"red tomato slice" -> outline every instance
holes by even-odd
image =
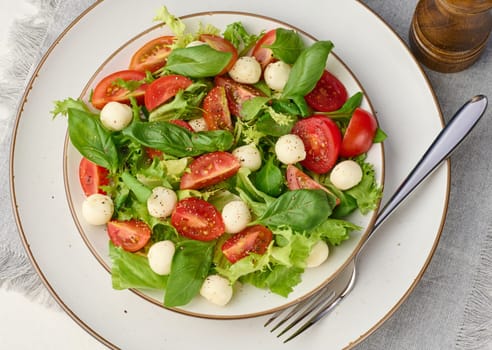
[[[275,61],[272,50],[269,48],[263,46],[270,45],[274,43],[276,39],[276,29],[273,29],[264,34],[258,41],[255,45],[252,51],[252,56],[254,56],[258,62],[259,62],[263,69],[271,62]]]
[[[263,96],[263,93],[249,85],[239,83],[228,77],[220,76],[215,76],[215,83],[217,86],[221,86],[225,88],[229,109],[231,114],[235,116],[240,117],[240,113],[244,102],[254,97],[259,96]]]
[[[354,112],[350,120],[342,140],[342,144],[340,150],[340,155],[344,157],[352,157],[367,152],[371,147],[373,143],[373,140],[377,130],[377,122],[375,118],[372,114],[361,108],[357,108]]]
[[[146,71],[154,72],[164,66],[171,51],[170,45],[173,44],[174,36],[163,36],[152,40],[143,45],[132,57],[130,62],[129,69],[145,72]]]
[[[148,111],[151,111],[169,100],[177,94],[181,90],[183,90],[190,86],[193,82],[192,80],[186,77],[179,75],[168,75],[159,78],[152,82],[147,88],[145,95],[145,105]]]
[[[218,51],[225,52],[231,52],[232,56],[228,64],[218,75],[224,74],[230,70],[235,63],[238,57],[238,53],[237,50],[232,43],[225,39],[219,36],[208,34],[202,34],[199,36],[199,40],[207,43],[209,46]]]
[[[348,96],[345,86],[332,74],[325,70],[322,76],[312,91],[305,96],[306,101],[310,107],[318,111],[325,112],[331,112],[340,109],[347,100]]]
[[[201,241],[210,241],[219,237],[225,232],[225,227],[220,212],[211,204],[202,199],[194,197],[190,197],[179,201],[171,217],[171,223],[182,236]]]
[[[321,174],[328,172],[335,164],[339,155],[339,151],[342,139],[341,133],[335,122],[328,118],[323,116],[312,116],[298,121],[294,126],[291,132],[299,136],[303,141],[306,152],[306,158],[300,163],[306,168],[316,173]]]
[[[265,253],[273,237],[272,231],[261,225],[256,225],[254,226],[248,227],[242,231],[232,236],[232,237],[225,241],[221,248],[224,255],[232,264],[252,253],[261,254]]]
[[[143,248],[148,242],[151,236],[151,228],[145,223],[138,220],[123,221],[111,220],[107,225],[108,234],[114,245],[121,247],[125,250],[131,252],[135,252]]]
[[[208,130],[227,130],[232,131],[233,127],[232,123],[226,95],[225,88],[221,86],[216,86],[208,93],[203,102],[203,117],[207,126]]]
[[[115,101],[128,104],[130,104],[129,97],[135,97],[139,103],[141,103],[146,90],[147,84],[144,84],[134,91],[130,91],[125,88],[119,86],[115,83],[120,79],[124,81],[140,81],[147,77],[144,72],[133,70],[123,70],[111,74],[102,79],[96,86],[93,92],[91,103],[96,109],[102,109],[108,102]]]
[[[287,186],[290,190],[307,189],[321,189],[329,194],[334,196],[334,194],[329,190],[310,177],[297,167],[293,165],[288,165],[286,171]],[[340,204],[340,200],[338,197],[336,200],[336,204]]]
[[[108,175],[109,173],[107,169],[97,165],[85,158],[82,158],[79,165],[79,178],[81,185],[82,189],[86,196],[89,196],[96,193],[107,194],[101,188],[101,186],[109,185],[109,180]]]
[[[179,119],[172,119],[174,120],[170,120],[169,122],[175,125],[180,126],[186,129],[191,132],[194,132],[193,128],[190,125],[187,121]]]
[[[149,158],[153,159],[154,158],[162,159],[164,154],[163,153],[162,151],[157,149],[146,147],[145,148],[145,152]]]
[[[199,189],[216,184],[236,174],[240,167],[240,164],[238,159],[230,153],[226,152],[218,151],[203,155],[195,159],[189,166],[191,172],[187,172],[181,177],[180,189]]]

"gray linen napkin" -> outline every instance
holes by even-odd
[[[471,136],[452,157],[451,168],[452,179],[449,211],[441,240],[431,263],[416,289],[390,319],[371,336],[355,348],[360,349],[492,349],[492,221],[491,217],[492,203],[491,175],[492,154],[489,150],[492,133],[492,115],[491,108]],[[13,51],[1,59],[0,66],[8,68],[0,85],[0,102],[8,107],[10,113],[0,116],[0,239],[0,286],[16,289],[48,305],[55,304],[31,266],[20,240],[10,206],[8,163],[10,138],[16,109],[32,69],[54,40],[73,19],[94,2],[94,0],[30,0],[40,10],[34,18],[17,23],[11,36]],[[483,56],[474,66],[463,72],[452,74],[441,74],[426,70],[440,102],[446,121],[462,103],[474,94],[483,93],[492,99],[492,49],[490,44]],[[373,9],[406,41],[412,14],[417,0],[367,0],[363,2]]]

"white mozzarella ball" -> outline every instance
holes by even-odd
[[[200,294],[206,299],[211,302],[217,305],[222,306],[226,305],[232,297],[233,293],[233,289],[228,280],[222,276],[216,275],[209,275],[205,280],[200,290]]]
[[[153,189],[151,194],[147,201],[147,208],[150,215],[157,218],[165,218],[171,215],[177,203],[177,195],[173,190],[160,186]]]
[[[239,58],[228,72],[230,77],[237,82],[247,84],[255,84],[260,80],[262,72],[261,66],[259,62],[255,58],[251,56],[244,56]]]
[[[307,259],[306,261],[306,265],[309,269],[310,268],[316,267],[322,264],[328,258],[329,252],[329,248],[326,242],[322,240],[321,240],[315,244],[311,250],[310,254]]]
[[[205,118],[196,118],[198,119],[189,120],[188,122],[192,129],[196,132],[202,131],[206,131],[208,130],[207,125],[204,119]]]
[[[102,225],[107,223],[111,218],[113,214],[114,210],[114,205],[112,200],[109,196],[102,194],[97,193],[91,195],[85,199],[82,205],[82,214],[84,218],[89,224],[94,225]]]
[[[232,153],[239,161],[242,167],[248,168],[252,171],[256,171],[261,167],[262,163],[260,152],[259,153],[258,149],[252,144],[241,146],[233,150]]]
[[[289,78],[291,70],[291,66],[283,61],[277,61],[268,64],[265,69],[264,74],[264,79],[266,83],[272,90],[281,91],[283,90]]]
[[[280,162],[284,164],[293,164],[303,160],[306,158],[306,153],[303,141],[299,136],[292,134],[287,134],[280,137],[277,141],[275,145],[275,151],[276,155]]]
[[[222,217],[224,224],[226,233],[237,233],[245,229],[248,223],[251,222],[251,214],[248,207],[246,203],[241,200],[235,200],[230,202],[225,205],[222,211]]]
[[[191,42],[186,45],[187,48],[192,47],[204,45],[207,45],[207,43],[202,41],[196,40]]]
[[[351,188],[355,186],[362,180],[363,174],[361,166],[356,162],[352,160],[346,160],[337,164],[332,170],[330,176],[330,180],[334,186],[341,190],[346,190]]]
[[[150,267],[156,274],[163,275],[168,275],[171,270],[171,266],[173,258],[175,251],[175,246],[173,242],[169,240],[155,242],[149,249],[147,254],[148,262]]]
[[[100,113],[100,118],[101,122],[104,126],[110,130],[115,131],[119,131],[123,129],[131,123],[133,117],[133,113],[131,107],[125,104],[120,103],[115,101],[111,101],[104,106]]]

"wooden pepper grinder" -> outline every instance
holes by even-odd
[[[412,51],[419,61],[431,69],[440,72],[455,72],[463,70],[473,64],[479,57],[485,48],[492,28],[492,0],[419,0],[412,21],[409,38]]]

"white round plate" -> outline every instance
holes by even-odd
[[[256,316],[274,312],[305,298],[321,288],[334,278],[350,261],[369,231],[375,219],[375,213],[361,214],[357,211],[347,219],[363,229],[351,233],[351,238],[339,246],[331,249],[329,259],[318,268],[306,269],[302,276],[302,281],[287,298],[249,285],[243,285],[235,290],[233,298],[225,307],[214,305],[199,296],[185,306],[173,310],[195,316],[211,318],[240,318]],[[67,141],[65,175],[69,204],[82,236],[95,256],[109,272],[111,264],[108,248],[108,237],[104,227],[88,225],[83,218],[81,208],[85,198],[79,182],[78,171],[81,156],[71,143]],[[163,35],[172,35],[171,29],[158,25],[131,40],[106,60],[91,78],[82,94],[83,101],[89,101],[91,92],[99,81],[109,74],[127,68],[133,53],[150,40]],[[188,16],[182,19],[190,33],[196,32],[199,24],[212,25],[223,30],[231,23],[240,20],[250,33],[258,33],[287,25],[263,17],[237,13],[211,13]],[[350,96],[363,90],[349,70],[335,55],[330,54],[326,68],[343,82]],[[378,184],[382,187],[383,179],[383,148],[381,144],[375,144],[368,153],[367,161],[374,165]],[[160,306],[163,302],[163,291],[137,290],[138,294]],[[296,28],[287,28],[299,31],[306,43],[313,43],[313,40]],[[365,96],[361,106],[367,110],[372,110],[368,100]]]
[[[97,3],[67,29],[43,59],[27,89],[16,123],[11,158],[11,179],[14,209],[22,239],[35,267],[46,285],[65,310],[86,330],[110,347],[139,350],[143,344],[150,348],[188,348],[205,345],[219,349],[298,349],[300,345],[310,349],[351,347],[376,329],[401,304],[418,282],[429,262],[439,239],[447,207],[449,188],[449,163],[436,171],[379,230],[364,252],[358,283],[354,291],[320,324],[301,337],[285,345],[263,328],[266,316],[239,320],[213,320],[191,317],[164,309],[128,291],[113,291],[108,274],[84,243],[72,218],[66,198],[63,177],[63,152],[67,122],[61,118],[53,120],[47,111],[51,110],[53,101],[80,94],[88,80],[104,60],[129,40],[150,27],[153,14],[163,3],[159,1],[106,0]],[[184,1],[171,0],[165,3],[172,13],[181,16],[208,11],[241,11],[268,16],[302,29],[317,38],[330,39],[335,43],[335,52],[351,69],[370,98],[382,128],[390,135],[385,144],[385,195],[392,193],[442,127],[440,111],[432,90],[422,71],[405,46],[380,19],[359,2],[339,0],[319,2],[305,1],[300,9],[299,2],[291,0],[258,1],[216,0],[189,3]]]

